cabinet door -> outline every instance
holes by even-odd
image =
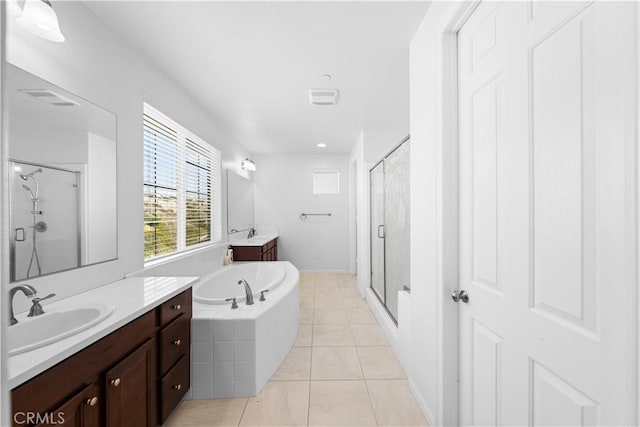
[[[91,384],[68,400],[56,409],[45,414],[36,414],[36,425],[40,427],[53,426],[78,427],[99,427],[100,423],[100,403],[99,388],[98,384]],[[28,423],[27,415],[25,415],[25,424],[32,425]],[[20,423],[20,419],[14,417],[16,422]],[[22,414],[15,414],[18,417]]]
[[[106,427],[150,427],[156,425],[156,401],[155,374],[156,370],[154,344],[155,340],[149,340],[105,374],[106,388]]]

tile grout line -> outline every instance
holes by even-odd
[[[362,372],[364,384],[367,391],[367,395],[369,399],[370,406],[374,416],[375,422],[376,420],[376,425],[380,425],[373,401],[370,390],[368,384],[367,378],[366,378],[360,357],[360,352],[359,354],[358,350],[356,346],[356,350],[358,357],[358,358]],[[367,306],[368,311],[373,315],[371,311],[370,307]],[[350,324],[350,328],[351,330],[351,326]],[[354,341],[355,343],[355,338]]]
[[[313,353],[314,343],[315,311],[316,313],[315,306],[315,300],[316,286],[314,280],[314,304],[312,320],[311,329],[311,341],[310,354],[309,377],[308,395],[307,404],[307,426],[311,425],[310,424],[310,410],[311,402],[310,404],[311,399],[312,377]]]
[[[243,407],[240,418],[239,419],[237,427],[240,427],[241,424],[249,402],[249,398],[247,398]]]

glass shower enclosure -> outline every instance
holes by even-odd
[[[34,163],[11,161],[10,202],[10,281],[18,281],[81,266],[80,214],[79,186],[81,173],[76,170]]]
[[[409,245],[410,229],[410,196],[409,192],[410,152],[410,144],[408,136],[370,170],[370,232],[371,254],[371,288],[396,324],[398,316],[398,292],[410,288],[410,249]]]

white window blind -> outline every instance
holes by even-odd
[[[339,183],[339,169],[314,169],[313,176],[313,195],[322,194],[340,194]]]
[[[178,124],[149,105],[144,103],[143,129],[144,155],[144,251],[145,259],[153,258],[177,252],[221,240],[221,212],[220,173],[221,165],[220,152]]]

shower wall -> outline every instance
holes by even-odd
[[[11,281],[19,280],[77,267],[81,263],[79,224],[79,194],[80,172],[76,171],[19,162],[12,162],[11,197],[10,201],[11,213],[10,219],[11,223],[10,247],[11,265]],[[33,178],[23,179],[20,175],[25,176],[34,172]],[[43,171],[34,173],[38,168]],[[34,210],[34,200],[37,196]]]

